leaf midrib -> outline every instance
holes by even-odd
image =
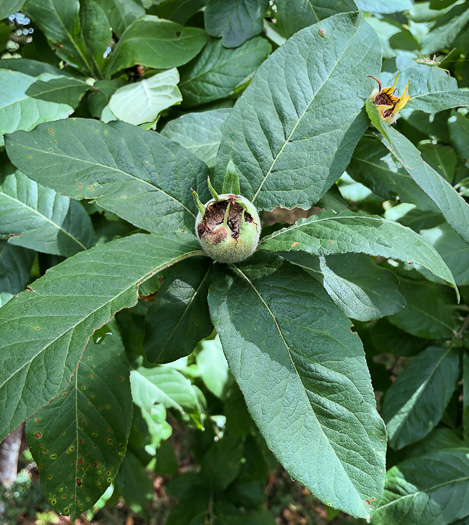
[[[361,496],[357,490],[353,482],[344,467],[333,446],[331,445],[330,440],[323,430],[322,426],[318,420],[313,407],[311,403],[306,389],[292,357],[290,348],[285,339],[275,316],[260,293],[251,281],[236,265],[231,266],[248,282],[268,312],[272,319],[283,343],[286,349],[293,368],[300,381],[306,399],[311,409],[311,411],[315,418],[319,428],[330,448],[336,458],[346,477],[350,482],[351,486],[358,496],[361,502]]]
[[[50,155],[55,156],[61,158],[65,158],[80,163],[84,163],[103,168],[110,171],[114,171],[122,174],[132,179],[137,181],[148,185],[154,190],[156,190],[178,203],[182,207],[195,218],[195,214],[180,201],[165,191],[161,188],[152,184],[146,180],[136,177],[130,173],[124,171],[118,168],[111,167],[111,166],[75,157],[69,155],[65,155],[54,152],[47,152],[41,149],[36,148],[29,146],[27,146],[28,151],[35,151],[41,154],[46,155]],[[26,147],[21,144],[15,143],[15,146],[22,147]],[[94,198],[100,198],[99,196]],[[105,193],[103,196],[105,197]]]
[[[0,386],[0,390],[14,377],[26,367],[29,366],[34,359],[53,344],[59,339],[82,323],[95,313],[108,305],[108,304],[117,299],[131,288],[146,280],[152,276],[175,263],[183,260],[192,256],[204,254],[201,250],[193,250],[193,251],[177,256],[145,275],[137,279],[131,283],[123,290],[109,299],[109,300],[103,303],[83,317],[73,325],[64,330],[45,346],[44,346],[18,369],[17,369],[8,377],[4,381]],[[138,289],[137,287],[136,296],[136,300],[138,300]]]
[[[329,80],[348,49],[358,30],[358,26],[355,26],[355,30],[352,36],[332,69],[325,80],[314,94],[310,101],[305,108],[295,124],[280,150],[274,159],[268,171],[264,177],[252,199],[253,204],[266,181],[270,175],[274,167],[288,143],[289,144],[292,137],[298,126],[309,109],[324,86]]]
[[[414,401],[412,409],[407,411],[397,428],[395,436],[400,433],[402,427],[409,417],[415,408],[416,405],[426,389],[431,379],[443,360],[445,359],[450,352],[454,351],[454,347],[450,347],[441,357],[435,364],[432,369],[427,379],[421,384],[417,390],[417,394]],[[393,417],[390,421],[399,414],[400,410],[406,406],[405,403]]]
[[[28,209],[35,214],[42,218],[47,222],[48,222],[56,228],[61,231],[67,235],[80,246],[83,250],[87,250],[87,247],[84,245],[76,238],[69,232],[60,226],[59,224],[55,223],[50,219],[41,213],[37,210],[31,207],[25,203],[1,191],[0,197],[5,197],[19,204],[19,205]],[[71,205],[71,200],[70,203]],[[23,233],[25,232],[20,232]]]

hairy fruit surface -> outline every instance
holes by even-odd
[[[254,252],[258,244],[260,233],[260,220],[255,206],[248,200],[242,196],[231,194],[222,194],[207,202],[203,208],[203,213],[200,207],[196,222],[196,234],[204,251],[216,261],[224,263],[232,263],[244,260]]]

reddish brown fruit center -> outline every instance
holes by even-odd
[[[207,205],[204,216],[197,229],[199,238],[211,238],[213,244],[218,244],[225,240],[230,232],[231,237],[235,239],[239,239],[243,208],[240,204],[236,202],[237,195],[230,195],[226,200],[215,202]],[[225,228],[218,228],[224,221],[228,203],[230,206],[227,224],[229,231],[228,233]],[[253,222],[252,216],[245,210],[244,217],[246,222]]]

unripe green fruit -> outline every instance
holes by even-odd
[[[196,221],[196,234],[204,251],[216,261],[224,263],[232,263],[242,261],[251,255],[258,245],[261,227],[258,213],[254,205],[244,197],[232,194],[222,194],[216,199],[212,199],[203,206],[204,212],[199,211]]]

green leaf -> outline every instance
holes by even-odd
[[[371,341],[376,350],[376,353],[388,353],[401,356],[408,357],[414,356],[421,351],[428,345],[428,341],[410,335],[394,326],[386,319],[381,319],[372,326],[370,333]]]
[[[0,20],[2,20],[10,16],[10,15],[20,11],[24,4],[26,0],[3,0],[0,9]]]
[[[358,143],[346,172],[355,180],[367,186],[377,195],[384,199],[394,201],[397,197],[402,202],[408,202],[416,204],[421,210],[434,211],[439,211],[435,204],[416,183],[383,144],[377,140],[365,137]]]
[[[40,98],[32,98],[26,94],[28,88],[35,83],[36,79],[19,72],[0,69],[0,146],[4,145],[3,134],[19,130],[30,130],[40,123],[43,122],[53,121],[66,118],[73,111],[73,107],[67,104],[45,101]]]
[[[108,16],[113,32],[120,38],[127,27],[131,25],[135,20],[145,14],[145,9],[134,0],[99,0]]]
[[[212,262],[207,256],[183,262],[177,265],[166,273],[163,285],[159,290],[155,299],[149,308],[145,321],[145,330],[144,349],[149,360],[153,362],[165,363],[174,361],[193,352],[198,342],[202,339],[209,336],[213,329],[208,311],[207,296]]]
[[[173,22],[149,15],[145,15],[136,20],[126,29],[112,53],[107,71],[110,76],[119,70],[139,64],[157,69],[166,69],[179,66],[188,62],[197,55],[207,42],[209,36],[202,29],[182,26]]]
[[[215,491],[223,491],[231,484],[240,473],[242,466],[241,461],[243,457],[243,442],[240,438],[236,438],[225,434],[223,438],[213,443],[203,457],[201,467],[201,475],[205,483]]]
[[[101,0],[80,0],[80,18],[83,31],[84,40],[90,56],[100,73],[104,69],[105,61],[104,55],[108,47],[111,43],[112,37],[112,32],[106,9],[102,5]]]
[[[232,161],[230,160],[227,166],[226,174],[223,182],[223,186],[222,193],[231,193],[236,195],[240,195],[240,187],[239,176],[234,165]]]
[[[449,108],[460,106],[469,106],[469,90],[465,89],[458,89],[458,84],[455,78],[451,77],[445,70],[422,63],[416,62],[412,57],[406,56],[398,56],[396,59],[396,67],[400,74],[397,86],[400,93],[409,81],[408,93],[412,96],[407,108],[434,114]],[[384,72],[379,76],[384,86],[391,86],[396,75]]]
[[[290,474],[324,502],[357,517],[368,517],[371,509],[368,503],[373,498],[378,501],[381,495],[384,464],[385,436],[384,425],[378,415],[363,350],[358,336],[350,331],[350,323],[317,282],[302,271],[276,257],[257,254],[241,267],[233,266],[220,273],[209,292],[209,303],[212,319],[220,337],[230,368],[244,395],[247,405],[267,444]]]
[[[322,284],[331,298],[347,317],[363,321],[375,319],[396,313],[405,306],[405,301],[398,289],[399,281],[392,272],[376,265],[368,256],[360,254],[332,255],[325,257],[315,257],[303,252],[283,254],[284,258],[303,268],[313,277]]]
[[[134,454],[128,452],[125,457],[118,475],[118,486],[123,497],[131,510],[149,522],[150,516],[148,509],[153,501],[154,495],[154,491],[152,482],[143,465]]]
[[[190,113],[185,114],[180,117],[168,122],[161,132],[161,135],[166,138],[177,142],[193,153],[193,154],[206,163],[209,168],[215,167],[215,161],[222,134],[222,127],[231,110],[227,108],[214,109],[216,110]]]
[[[118,332],[112,327],[105,327],[101,337],[95,342],[92,337],[84,352],[83,357],[66,391],[40,410],[27,422],[26,429],[27,440],[40,474],[42,492],[57,512],[69,516],[72,521],[80,514],[91,507],[101,496],[116,476],[125,453],[132,420],[132,402],[128,366],[124,348]]]
[[[228,49],[223,46],[220,40],[210,39],[200,55],[194,60],[181,69],[181,81],[180,86],[185,106],[190,107],[227,97],[248,80],[255,72],[263,61],[267,58],[271,51],[271,45],[263,38],[259,37],[248,41],[236,49]]]
[[[83,95],[90,87],[86,82],[72,77],[64,76],[54,76],[44,73],[38,77],[38,79],[28,87],[25,93],[28,97],[60,104],[67,104],[73,108],[77,107]]]
[[[457,233],[445,222],[433,228],[420,230],[420,235],[431,245],[436,249],[451,271],[455,279],[456,284],[459,286],[469,285],[469,244],[463,241]],[[424,275],[431,280],[432,276],[424,272]]]
[[[408,459],[390,469],[386,476],[386,481],[384,495],[379,508],[373,514],[372,521],[374,525],[401,525],[403,515],[407,525],[420,525],[424,523],[434,523],[440,525],[446,525],[459,518],[466,518],[469,514],[469,501],[466,495],[469,488],[469,448],[462,448],[454,450],[437,451],[414,458]]]
[[[282,34],[288,38],[298,31],[315,23],[334,15],[338,13],[344,13],[359,10],[353,0],[348,0],[337,2],[332,2],[329,0],[296,0],[292,2],[291,0],[277,0],[277,16],[276,27]]]
[[[338,14],[297,33],[289,41],[274,52],[260,67],[242,97],[238,100],[225,124],[217,161],[216,186],[222,186],[227,164],[232,159],[240,175],[241,193],[254,202],[258,209],[272,209],[277,206],[310,208],[342,174],[360,137],[366,128],[360,111],[369,92],[368,75],[378,71],[380,60],[377,36],[360,14]],[[324,38],[318,33],[319,27],[327,33]],[[354,92],[353,98],[344,94]]]
[[[136,370],[131,371],[132,395],[135,403],[142,409],[142,413],[151,415],[155,403],[163,405],[164,407],[174,409],[182,415],[186,415],[192,417],[195,421],[199,421],[201,408],[195,390],[190,381],[180,372],[174,368],[162,365],[150,369],[142,367]]]
[[[3,157],[0,166],[0,236],[15,235],[8,240],[11,245],[21,246],[42,252],[68,256],[91,247],[94,243],[94,233],[91,221],[85,210],[78,202],[74,201],[36,183],[17,170],[7,161]]]
[[[400,291],[405,298],[407,304],[404,309],[388,318],[390,322],[414,336],[430,339],[443,339],[455,336],[458,321],[458,314],[454,307],[454,299],[447,289],[439,285],[432,284],[427,281],[413,281],[401,278]]]
[[[451,116],[448,120],[449,133],[454,147],[462,158],[469,159],[469,119],[458,112],[452,112]]]
[[[153,231],[173,231],[179,228],[193,228],[196,210],[190,191],[191,187],[197,190],[204,202],[210,200],[206,184],[209,171],[205,164],[179,145],[164,138],[154,132],[150,132],[123,122],[103,123],[90,119],[74,119],[39,126],[30,133],[19,132],[8,136],[7,152],[14,164],[30,178],[74,199],[99,199],[100,207],[112,212],[138,227]]]
[[[463,416],[462,420],[463,430],[463,435],[464,439],[469,438],[469,354],[466,350],[463,355]]]
[[[437,52],[443,48],[449,47],[469,21],[469,10],[466,4],[462,3],[455,6],[437,20],[431,31],[422,41],[421,53],[425,55]]]
[[[218,336],[214,339],[206,339],[200,342],[198,347],[198,351],[196,355],[196,361],[201,377],[209,391],[217,397],[221,399],[225,399],[229,387],[231,383],[229,371],[227,362],[223,353],[219,337]]]
[[[369,11],[379,13],[393,13],[410,9],[413,7],[412,0],[395,0],[391,2],[388,0],[354,0],[359,10],[364,11]]]
[[[179,81],[179,72],[174,68],[146,78],[136,83],[127,85],[117,90],[111,97],[109,103],[109,108],[114,115],[119,119],[132,124],[137,125],[145,123],[154,123],[158,118],[162,111],[182,101],[182,97],[177,85]]]
[[[43,73],[48,73],[53,76],[63,76],[72,77],[68,73],[45,62],[39,62],[39,61],[22,58],[16,58],[12,59],[4,59],[0,60],[0,69],[5,69],[20,72],[28,76],[37,77]]]
[[[4,408],[0,414],[0,439],[4,438],[14,428],[66,388],[78,364],[91,333],[109,321],[116,311],[133,306],[136,302],[138,284],[171,264],[201,253],[199,244],[192,236],[179,234],[168,236],[138,234],[105,244],[79,254],[48,270],[47,274],[31,284],[31,291],[24,292],[7,303],[0,311],[0,403]]]
[[[86,47],[80,23],[80,5],[79,0],[68,0],[64,2],[61,0],[34,0],[27,3],[26,12],[31,19],[36,23],[47,38],[51,46],[59,57],[68,63],[93,76],[100,76],[100,71]]]
[[[202,9],[206,5],[206,0],[162,0],[157,3],[157,5],[152,8],[152,13],[162,18],[176,22],[183,25],[196,13]]]
[[[204,14],[205,18],[205,26],[208,33],[213,36],[222,37],[222,42],[225,47],[232,48],[238,47],[251,38],[261,33],[263,26],[263,19],[269,3],[268,0],[208,0]]]
[[[440,144],[435,144],[430,141],[418,144],[418,148],[422,154],[423,160],[442,176],[451,184],[454,178],[457,162],[457,156],[454,150],[451,146],[447,146]]]
[[[447,282],[456,287],[452,274],[436,250],[412,230],[398,223],[375,216],[365,216],[348,212],[336,214],[325,211],[308,218],[299,220],[293,225],[274,232],[261,240],[259,248],[265,250],[282,252],[301,251],[314,255],[323,256],[342,253],[365,253],[369,255],[378,256],[400,260],[406,263],[419,264]]]
[[[14,295],[25,289],[29,281],[31,269],[35,255],[33,251],[17,246],[12,245],[9,241],[0,239],[0,293]]]
[[[469,243],[469,206],[450,184],[423,160],[419,151],[407,138],[391,126],[380,119],[377,108],[368,100],[367,109],[373,124],[384,136],[383,142],[386,146],[414,180],[435,203],[447,221],[464,240]]]
[[[386,394],[383,405],[382,416],[386,423],[390,446],[399,449],[422,439],[438,424],[453,393],[459,376],[459,352],[453,347],[441,347],[431,346],[414,358],[407,367],[398,377]]]

